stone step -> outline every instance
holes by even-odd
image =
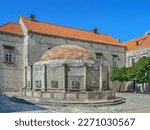
[[[17,97],[13,96],[11,97],[10,98],[10,99],[16,102],[18,102],[30,104],[34,104],[36,103],[40,105],[49,105],[56,106],[54,105],[59,106],[88,106],[95,107],[102,106],[113,105],[117,105],[123,103],[125,103],[125,99],[123,98],[119,98],[121,97],[111,100],[93,100],[77,101],[66,101],[68,100],[62,101],[57,101],[47,100],[36,98],[29,98],[27,99],[24,97],[25,98],[21,97]]]
[[[104,100],[100,101],[87,101],[85,102],[81,101],[83,102],[79,101],[54,101],[56,102],[52,101],[48,101],[40,100],[37,102],[40,104],[51,105],[66,106],[76,106],[74,105],[83,106],[102,106],[113,105],[117,105],[123,103],[125,103],[125,100],[122,98],[118,98],[120,99],[110,100],[106,100],[102,101]]]

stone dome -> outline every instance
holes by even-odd
[[[41,61],[45,61],[58,59],[71,60],[93,60],[93,58],[92,54],[88,52],[85,48],[80,47],[76,45],[59,45],[61,46],[57,46],[50,49],[46,52],[45,52],[41,58]]]

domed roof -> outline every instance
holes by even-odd
[[[75,60],[75,59],[82,60],[92,60],[93,58],[92,54],[90,53],[85,49],[76,45],[59,45],[61,46],[52,47],[54,48],[50,49],[46,52],[45,52],[41,58],[41,61],[53,60],[56,59]]]

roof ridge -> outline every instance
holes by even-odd
[[[6,32],[4,33],[8,32],[6,33],[16,34],[22,36],[23,33],[21,29],[20,24],[13,22],[7,22],[7,23],[0,26],[0,31],[2,32]]]
[[[1,27],[5,26],[12,23],[18,25],[20,24],[13,22],[8,22],[0,26]]]
[[[20,14],[20,18],[21,18],[25,24],[26,21],[24,20],[29,20],[23,17],[25,16],[21,15]],[[26,24],[25,26],[26,26],[28,30],[32,30],[31,27]]]
[[[68,37],[76,39],[85,40],[89,41],[100,42],[112,44],[114,45],[115,44],[119,44],[120,46],[120,42],[118,40],[107,34],[104,34],[96,33],[86,30],[84,30],[76,28],[64,26],[50,23],[44,22],[32,21],[26,18],[23,17],[25,16],[20,16],[20,18],[24,23],[26,27],[28,30],[32,30],[33,32],[38,33],[49,35],[50,33],[50,35],[54,35],[64,37]]]
[[[20,16],[24,18],[24,19],[29,21],[30,22],[41,23],[49,25],[54,25],[55,26],[62,27],[66,28],[71,29],[82,31],[96,35],[104,35],[109,36],[113,38],[113,37],[108,34],[94,33],[91,31],[77,28],[73,27],[69,27],[67,26],[61,25],[50,23],[45,22],[41,21],[31,21],[23,16],[22,15]],[[115,38],[115,40],[116,40],[116,39]]]
[[[130,50],[128,48],[127,51],[139,50],[137,49],[145,48],[149,46],[150,46],[150,45],[146,45],[148,46],[143,46],[139,48],[135,48]]]
[[[147,38],[149,36],[145,35],[144,36],[140,36],[136,38],[132,39],[122,43],[122,44],[126,44],[128,42],[133,41],[141,37],[141,38],[144,37],[142,38]]]
[[[135,50],[139,48],[144,48],[142,47],[149,46],[150,44],[149,45],[150,37],[149,35],[144,35],[139,37],[128,41],[123,44],[125,46],[128,48],[128,51]],[[139,42],[141,43],[138,43]]]

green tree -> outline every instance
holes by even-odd
[[[127,75],[128,71],[128,68],[124,67],[121,68],[113,69],[111,75],[110,79],[112,80],[110,81],[118,81],[122,83],[120,83],[119,92],[121,90],[122,84],[124,81],[129,81],[128,74]]]
[[[142,85],[141,92],[143,92],[144,83],[150,83],[150,57],[146,57],[148,58],[142,58],[136,62],[133,66],[128,69],[128,73],[127,73],[130,80],[135,81],[138,83],[141,83]]]
[[[146,57],[148,58],[142,58],[137,61],[133,66],[129,67],[128,68],[124,67],[117,69],[115,69],[112,71],[110,79],[113,81],[117,80],[117,81],[121,82],[119,90],[120,91],[122,83],[125,81],[133,81],[137,83],[141,83],[142,84],[141,91],[142,93],[143,91],[144,83],[150,83],[150,57]]]

